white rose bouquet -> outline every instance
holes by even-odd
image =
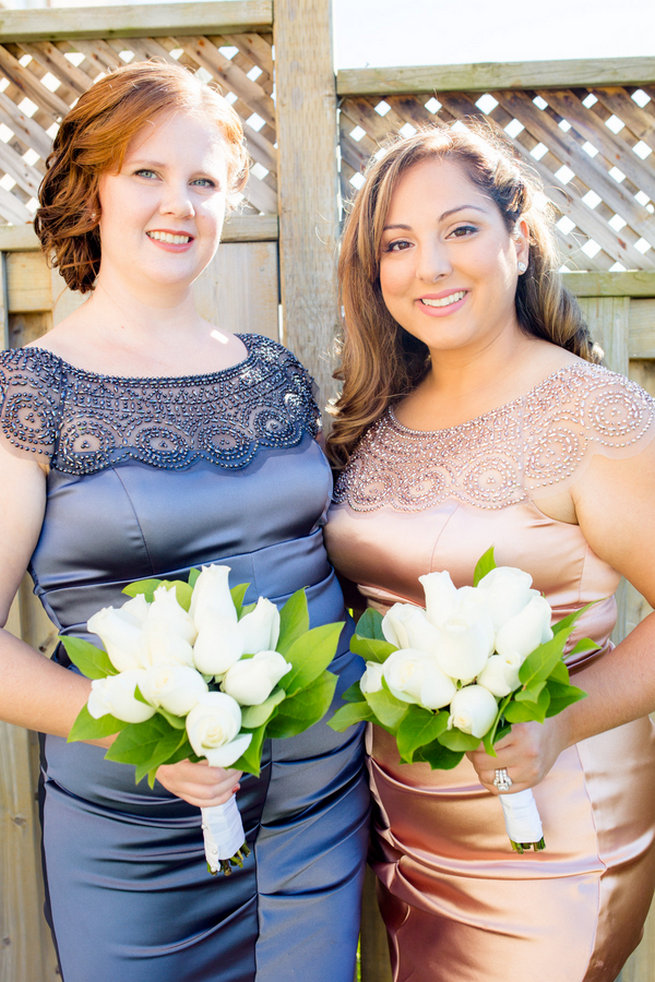
[[[495,755],[493,743],[509,732],[512,723],[546,720],[586,694],[570,684],[568,670],[563,660],[564,648],[580,610],[551,627],[552,610],[544,597],[533,588],[531,575],[515,567],[495,567],[492,548],[481,557],[475,569],[474,586],[456,589],[448,572],[434,572],[419,578],[426,597],[426,609],[407,603],[395,603],[384,616],[370,608],[360,618],[350,647],[367,661],[362,679],[343,694],[346,701],[328,724],[338,731],[361,721],[371,721],[395,736],[401,762],[427,762],[434,770],[456,767],[466,751],[476,749],[481,739],[488,754]],[[500,796],[509,837],[515,851],[545,848],[540,818],[531,790]],[[512,786],[506,770],[496,771],[496,787],[505,792]],[[576,653],[598,647],[585,638],[572,649]]]
[[[256,604],[243,605],[248,584],[228,588],[229,566],[214,565],[192,570],[188,582],[149,579],[131,584],[123,591],[132,598],[120,607],[102,608],[87,621],[88,630],[101,638],[104,650],[78,638],[61,638],[70,659],[92,682],[91,691],[70,732],[68,740],[88,740],[118,734],[105,756],[110,760],[134,765],[137,783],[146,776],[152,788],[159,765],[206,758],[211,766],[229,767],[259,775],[264,738],[293,736],[312,726],[328,711],[338,678],[326,669],[335,654],[343,621],[310,628],[305,590],[294,592],[280,612],[270,600],[260,597]],[[206,858],[212,874],[220,869],[226,874],[249,853],[234,795],[225,805],[201,809]]]

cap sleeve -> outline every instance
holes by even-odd
[[[54,453],[59,425],[60,408],[61,369],[56,359],[50,353],[40,349],[21,349],[0,351],[0,431],[4,439],[16,450],[26,453],[42,455],[50,461]]]
[[[525,461],[526,486],[532,490],[560,484],[574,477],[580,466],[596,454],[611,458],[624,459],[641,454],[655,439],[655,399],[634,382],[601,366],[588,364],[556,378],[550,386],[541,389],[529,405],[524,422],[526,436]]]
[[[283,374],[286,391],[285,402],[294,419],[315,439],[321,429],[321,415],[317,400],[318,388],[312,376],[291,351],[278,342],[260,335],[257,339],[259,343],[259,356],[264,360],[273,360]]]

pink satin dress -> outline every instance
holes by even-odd
[[[568,748],[534,791],[544,827],[547,851],[518,855],[510,848],[499,802],[482,787],[468,759],[449,772],[400,763],[393,739],[374,726],[369,735],[371,785],[377,813],[373,853],[395,982],[613,982],[640,937],[655,885],[655,743],[653,725],[646,717]],[[430,432],[408,430],[389,411],[368,430],[337,486],[327,532],[328,551],[338,571],[356,583],[369,602],[382,610],[397,600],[424,602],[418,575],[447,568],[457,586],[471,583],[476,560],[493,545],[497,564],[525,568],[554,609],[555,621],[590,601],[599,601],[580,620],[575,637],[590,636],[600,645],[601,657],[612,657],[609,636],[615,623],[618,574],[592,551],[578,526],[552,520],[533,503],[565,487],[595,453],[621,458],[639,454],[655,437],[655,402],[635,384],[600,367],[577,361],[551,376],[525,396],[458,427]]]

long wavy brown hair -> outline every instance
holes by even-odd
[[[519,160],[508,140],[488,124],[461,121],[448,126],[433,127],[408,138],[395,138],[372,159],[345,223],[338,268],[343,314],[343,336],[340,341],[341,363],[334,377],[344,382],[341,394],[329,411],[335,417],[326,443],[329,456],[336,469],[345,465],[364,430],[393,402],[412,390],[429,370],[428,347],[404,330],[387,311],[382,295],[379,276],[381,238],[392,195],[401,176],[413,165],[430,157],[460,161],[473,183],[498,206],[510,235],[520,220],[527,222],[531,255],[528,269],[518,280],[515,302],[519,325],[527,333],[559,345],[590,361],[600,360],[577,303],[564,287],[558,271],[561,262],[555,243],[552,211],[537,175]]]
[[[225,146],[228,172],[228,203],[246,183],[248,172],[248,156],[244,145],[242,124],[236,112],[216,89],[203,83],[182,66],[154,59],[121,67],[98,80],[79,99],[62,121],[46,163],[46,172],[39,190],[40,207],[36,212],[34,226],[45,253],[52,265],[57,266],[69,287],[82,293],[92,290],[100,267],[101,251],[99,228],[100,207],[97,187],[102,174],[119,171],[131,140],[144,126],[175,110],[199,113],[219,130]]]

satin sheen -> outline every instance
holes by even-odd
[[[267,742],[260,779],[244,774],[237,798],[252,856],[228,878],[209,876],[204,855],[199,811],[159,786],[135,785],[133,768],[104,761],[101,748],[50,737],[42,738],[42,821],[48,916],[53,926],[64,982],[273,982],[285,980],[352,982],[358,931],[362,869],[368,836],[368,801],[360,731],[337,734],[321,722],[296,738]],[[316,443],[307,432],[294,446],[261,447],[247,466],[230,468],[202,459],[183,469],[166,469],[130,459],[88,474],[77,475],[50,469],[44,525],[30,565],[36,592],[60,633],[98,641],[85,632],[86,619],[101,606],[125,602],[122,587],[131,580],[153,576],[185,576],[191,567],[220,562],[231,567],[230,584],[251,583],[246,601],[265,595],[281,605],[298,588],[306,587],[312,625],[344,619],[342,594],[326,558],[321,527],[331,488],[330,468]],[[357,677],[361,666],[349,651],[346,627],[332,669],[340,674],[339,692]],[[239,378],[235,378],[234,398],[239,399]],[[61,647],[55,657],[68,664]]]
[[[374,857],[382,913],[387,927],[395,982],[613,982],[627,957],[638,943],[655,884],[655,743],[651,721],[642,719],[582,742],[564,752],[535,792],[548,850],[519,856],[510,849],[498,800],[483,788],[466,757],[453,771],[432,771],[427,764],[401,765],[393,738],[375,726],[368,733],[371,787],[377,806]],[[578,527],[550,520],[529,498],[505,507],[484,508],[449,496],[428,509],[397,509],[381,502],[367,510],[350,507],[347,490],[331,509],[326,536],[329,554],[337,570],[357,584],[369,603],[383,611],[396,600],[424,603],[418,575],[447,568],[457,587],[470,583],[476,560],[493,544],[497,565],[515,565],[527,570],[553,607],[556,621],[589,601],[605,597],[581,618],[575,637],[590,636],[602,647],[602,657],[612,657],[609,635],[615,623],[617,574],[591,550]],[[377,448],[388,474],[394,470],[394,441],[402,456],[412,456],[397,432]],[[353,494],[356,499],[361,486],[378,488],[361,457],[353,469]],[[411,489],[411,475],[398,474],[398,487]],[[365,473],[358,484],[360,463]]]

